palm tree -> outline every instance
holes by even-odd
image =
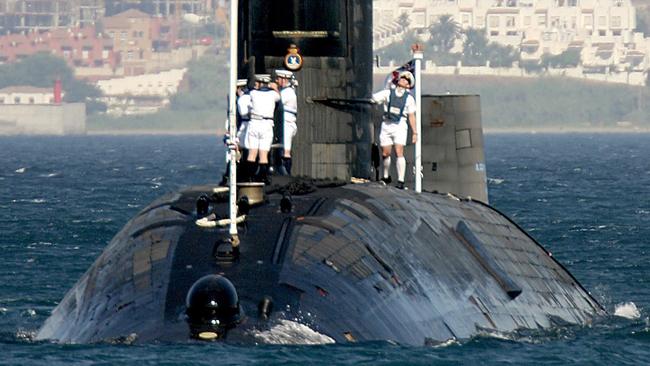
[[[488,40],[484,29],[471,28],[465,31],[465,39],[463,47],[463,63],[469,65],[483,65],[487,59]]]
[[[431,37],[430,41],[433,47],[436,51],[448,53],[452,49],[456,40],[460,37],[461,29],[458,23],[453,20],[452,16],[447,14],[440,17],[437,22],[431,25],[430,30]]]
[[[397,22],[400,26],[403,32],[405,30],[409,27],[411,21],[410,21],[408,13],[404,12],[405,13],[401,13],[397,20]]]

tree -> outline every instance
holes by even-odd
[[[503,46],[499,44],[493,42],[488,45],[487,50],[487,56],[491,67],[511,67],[519,58],[518,52],[511,46]]]
[[[405,12],[403,13],[401,13],[397,20],[397,22],[400,26],[403,31],[407,29],[409,27],[410,23],[409,14]]]
[[[462,60],[465,65],[473,66],[484,65],[487,60],[488,39],[485,33],[485,29],[471,28],[465,31],[465,39],[463,47],[463,56]]]
[[[434,51],[448,53],[453,47],[456,40],[461,36],[461,27],[453,19],[451,15],[442,15],[437,22],[432,25],[429,30],[431,35],[430,41]]]
[[[409,32],[405,32],[402,40],[393,43],[378,50],[377,49],[377,54],[382,60],[393,61],[400,63],[410,59],[411,57],[411,46],[418,42],[418,38],[414,31]]]
[[[28,57],[14,64],[0,65],[0,88],[21,85],[40,87],[53,87],[55,80],[59,79],[62,83],[64,92],[64,101],[69,102],[82,102],[86,103],[88,113],[102,110],[103,106],[92,99],[99,97],[101,93],[96,87],[85,82],[76,79],[72,70],[63,59],[54,56],[48,53],[39,53]]]

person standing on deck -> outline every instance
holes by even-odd
[[[269,167],[268,156],[273,140],[273,121],[276,103],[280,101],[280,94],[275,90],[268,87],[268,85],[271,81],[270,75],[266,74],[256,75],[256,80],[258,84],[258,89],[250,91],[250,119],[245,138],[245,145],[248,150],[247,165],[247,177],[260,182],[271,183],[268,177]]]
[[[293,82],[293,72],[286,70],[276,70],[276,81],[278,89],[280,93],[283,106],[283,145],[282,166],[284,175],[291,175],[292,161],[291,153],[292,141],[297,132],[297,98]]]
[[[238,129],[235,140],[233,142],[237,147],[241,155],[240,155],[245,161],[246,155],[246,148],[243,139],[243,137],[248,126],[248,122],[250,118],[250,98],[247,79],[238,79],[236,85],[237,89],[236,112],[236,124]],[[226,154],[226,169],[219,184],[221,186],[226,186],[230,175],[230,166],[229,162],[230,158],[230,154]],[[229,139],[229,123],[226,119],[226,133],[224,137],[224,142],[227,146]]]
[[[417,134],[415,118],[415,111],[416,109],[415,98],[407,91],[414,86],[414,78],[411,72],[407,71],[402,71],[399,75],[396,87],[383,90],[374,94],[372,98],[373,103],[383,104],[384,112],[379,139],[382,150],[383,164],[383,177],[381,180],[386,184],[390,184],[392,180],[389,173],[391,162],[391,153],[394,146],[397,159],[396,164],[398,175],[398,181],[396,187],[400,189],[405,189],[404,184],[406,168],[406,161],[404,157],[404,147],[406,143],[408,128],[409,124],[412,130],[412,143],[416,142]]]

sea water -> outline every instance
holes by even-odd
[[[650,135],[601,134],[495,134],[486,136],[487,169],[491,204],[518,223],[555,255],[611,314],[585,326],[572,326],[510,334],[483,334],[472,339],[445,343],[436,347],[407,347],[389,342],[334,344],[331,339],[297,322],[285,322],[259,335],[261,342],[274,343],[248,347],[208,343],[131,345],[125,344],[60,344],[32,340],[37,330],[64,295],[87,270],[116,232],[133,216],[155,198],[188,185],[219,181],[224,162],[219,136],[178,136],[0,137],[0,364],[14,365],[127,364],[151,365],[324,364],[557,364],[650,364]]]

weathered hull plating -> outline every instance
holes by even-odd
[[[197,228],[194,206],[198,196],[209,191],[210,187],[195,187],[160,199],[145,209],[118,234],[90,269],[68,293],[38,333],[39,339],[55,339],[66,342],[92,342],[131,336],[140,341],[163,340],[188,341],[189,330],[184,318],[186,293],[195,280],[207,274],[220,273],[230,279],[237,288],[243,309],[249,320],[242,327],[265,327],[267,323],[257,321],[258,303],[266,295],[274,299],[274,310],[270,319],[297,319],[338,342],[384,340],[419,345],[455,338],[467,338],[486,330],[505,332],[549,327],[559,322],[583,324],[604,311],[569,273],[529,236],[502,214],[480,202],[461,200],[449,195],[403,191],[373,183],[320,188],[309,194],[293,197],[293,212],[281,213],[279,205],[281,194],[269,194],[269,203],[252,209],[242,230],[241,258],[234,262],[214,261],[213,248],[227,237],[227,230]],[[227,213],[224,201],[213,206],[217,213]]]

